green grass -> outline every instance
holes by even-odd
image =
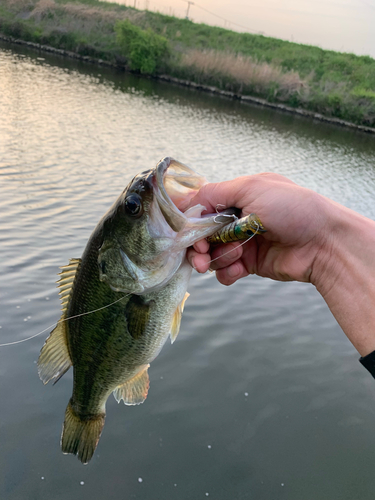
[[[161,35],[157,35],[154,31],[149,28],[144,30],[125,19],[122,21],[117,21],[115,25],[116,37],[117,42],[121,48],[123,53],[129,61],[130,68],[135,71],[141,71],[139,73],[154,74],[158,68],[162,65],[164,60],[169,56],[169,48],[167,39]]]
[[[370,57],[340,53],[263,36],[236,32],[148,11],[141,11],[121,5],[93,0],[3,0],[0,9],[0,32],[26,40],[38,42],[127,65],[132,70],[152,74],[165,73],[207,85],[213,85],[221,89],[260,97],[347,120],[357,124],[375,127],[375,60]]]

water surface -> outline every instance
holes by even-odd
[[[0,342],[17,341],[47,328],[45,334],[18,346],[0,348],[1,399],[0,438],[0,498],[8,500],[29,499],[121,498],[194,500],[207,497],[215,499],[372,500],[375,486],[375,382],[357,361],[358,356],[314,288],[308,284],[278,283],[252,276],[227,289],[219,284],[212,275],[193,275],[179,337],[172,347],[168,343],[150,368],[151,388],[145,404],[128,408],[109,397],[105,429],[93,460],[85,468],[75,457],[62,455],[59,448],[61,426],[72,386],[71,370],[55,385],[43,386],[37,375],[36,360],[49,328],[59,317],[60,307],[55,283],[58,267],[81,255],[88,237],[98,221],[135,173],[155,165],[161,157],[170,155],[205,174],[211,181],[264,171],[275,171],[375,219],[375,142],[371,136],[115,72],[3,45],[0,49],[0,294]]]

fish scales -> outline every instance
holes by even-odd
[[[207,237],[234,220],[226,215],[222,220],[215,214],[201,217],[205,207],[199,205],[181,213],[173,200],[188,207],[189,201],[205,182],[204,178],[188,167],[170,158],[165,158],[153,169],[137,175],[98,224],[88,242],[81,259],[72,259],[60,274],[60,294],[63,306],[61,319],[44,344],[38,362],[39,375],[44,383],[54,379],[59,380],[69,368],[73,365],[73,393],[66,410],[61,440],[62,452],[76,454],[84,464],[91,459],[99,440],[104,425],[106,401],[112,391],[117,401],[123,400],[128,405],[140,404],[146,399],[149,387],[148,368],[153,359],[157,356],[169,335],[173,343],[178,334],[184,303],[188,295],[186,291],[192,269],[186,258],[186,248],[200,239]]]
[[[162,291],[148,293],[143,296],[127,295],[119,302],[94,314],[77,317],[68,322],[68,344],[74,368],[74,382],[73,399],[79,401],[81,412],[90,414],[100,410],[103,398],[107,398],[120,382],[134,375],[139,367],[151,361],[164,343],[169,333],[171,317],[186,292],[178,294],[176,289],[181,275],[177,275]],[[108,305],[118,299],[118,292],[114,292],[99,280],[99,273],[96,266],[90,265],[90,259],[97,261],[97,252],[91,251],[85,263],[85,254],[82,260],[81,269],[68,313],[70,317]],[[147,306],[147,315],[139,302]],[[90,287],[86,285],[87,281],[95,285]],[[137,319],[137,312],[141,312],[141,317]],[[129,329],[129,322],[134,327]]]

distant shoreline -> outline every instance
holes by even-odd
[[[367,127],[359,125],[343,120],[332,117],[325,116],[314,112],[298,108],[294,108],[281,104],[268,102],[264,99],[244,95],[234,94],[236,93],[221,90],[215,87],[197,84],[194,82],[180,79],[165,75],[154,75],[150,78],[163,81],[177,85],[233,99],[239,100],[245,103],[249,103],[308,118],[367,133],[375,134],[375,128]],[[32,49],[77,60],[91,64],[130,71],[124,66],[106,61],[101,59],[97,59],[87,56],[83,56],[77,53],[55,48],[50,46],[40,44],[26,41],[3,35],[0,32],[0,41],[20,45],[24,45]],[[142,74],[143,77],[151,77]]]
[[[339,53],[256,35],[245,34],[171,17],[96,0],[84,0],[80,3],[70,0],[31,0],[26,4],[21,0],[5,0],[0,9],[0,40],[91,63],[120,69],[178,85],[226,97],[368,133],[375,134],[375,60],[367,56]]]

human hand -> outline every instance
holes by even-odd
[[[253,274],[283,281],[294,280],[313,283],[326,302],[337,321],[360,354],[364,356],[375,350],[375,250],[375,222],[337,203],[276,174],[257,174],[215,184],[205,184],[191,201],[190,205],[202,204],[212,213],[218,204],[240,208],[243,216],[255,212],[268,232],[256,236],[240,247],[240,242],[211,246],[205,240],[201,240],[188,250],[188,260],[200,272],[205,272],[209,268],[216,270],[217,279],[223,284],[230,285],[240,278]]]
[[[214,211],[218,204],[228,207],[236,207],[242,210],[242,217],[255,212],[268,232],[263,235],[258,235],[241,246],[240,242],[210,246],[206,240],[199,241],[188,252],[189,262],[200,272],[206,272],[208,268],[215,270],[217,278],[222,284],[229,285],[250,274],[257,274],[261,276],[283,281],[295,280],[308,282],[313,280],[314,261],[317,253],[327,237],[325,233],[325,219],[322,215],[322,203],[323,197],[308,189],[299,186],[283,176],[276,174],[257,174],[215,184],[206,184],[190,202],[190,207],[201,203],[210,212]]]

